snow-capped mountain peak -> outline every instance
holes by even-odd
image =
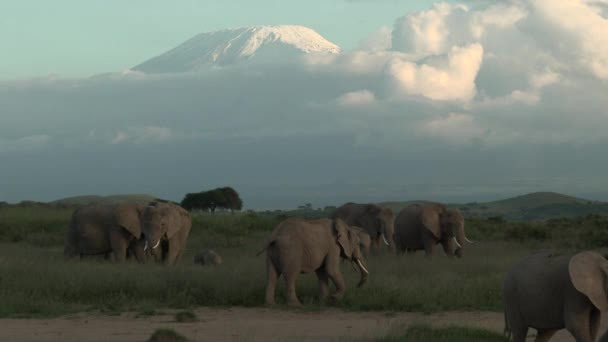
[[[147,73],[180,72],[196,71],[205,66],[212,65],[230,65],[246,61],[251,62],[271,63],[291,60],[295,57],[311,53],[325,53],[338,54],[341,50],[337,45],[329,41],[313,30],[307,27],[292,25],[281,25],[277,26],[257,26],[223,30],[199,34],[171,50],[138,65],[132,69]]]

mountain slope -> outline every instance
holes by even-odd
[[[123,195],[112,195],[108,196],[88,195],[70,197],[56,200],[48,203],[51,205],[58,206],[77,206],[84,205],[92,203],[120,203],[129,201],[142,202],[149,202],[155,199],[156,197],[152,195],[144,194],[127,194]]]
[[[310,28],[292,25],[282,25],[278,26],[260,26],[229,29],[199,34],[171,50],[138,65],[132,69],[146,73],[162,73],[195,71],[210,65],[230,65],[246,61],[256,61],[264,63],[287,61],[304,54],[320,52],[336,54],[340,52],[340,48]]]
[[[591,214],[608,214],[608,203],[583,199],[553,192],[537,192],[502,200],[482,203],[475,202],[464,204],[449,204],[449,206],[458,208],[468,217],[487,218],[489,217],[500,216],[510,220],[542,220],[561,217],[573,217]],[[390,208],[396,213],[409,204],[423,201],[409,201],[405,202],[392,202],[382,203],[382,205]]]

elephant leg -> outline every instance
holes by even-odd
[[[558,330],[538,330],[535,342],[548,342],[551,338],[557,331]]]
[[[434,254],[435,241],[429,239],[424,242],[425,253],[426,257],[430,257],[429,258]]]
[[[592,309],[590,315],[590,336],[593,341],[595,341],[597,337],[601,318],[601,313],[600,311],[596,309]]]
[[[341,300],[343,297],[345,293],[346,288],[344,280],[342,275],[340,271],[336,270],[328,274],[330,279],[331,279],[334,284],[336,288],[336,292],[331,296],[336,300]]]
[[[173,238],[168,241],[168,249],[166,253],[167,253],[165,260],[165,264],[170,265],[175,265],[179,259],[179,257],[181,253],[180,243],[181,241]]]
[[[275,295],[277,283],[280,274],[275,267],[269,257],[266,261],[267,269],[267,279],[266,296],[265,301],[267,305],[275,305]]]
[[[127,252],[128,244],[126,240],[123,235],[118,232],[114,232],[110,234],[110,241],[112,252],[112,261],[121,263],[126,261]]]
[[[291,270],[288,272],[284,273],[284,276],[286,284],[287,303],[291,306],[300,306],[301,304],[296,294],[296,280],[299,272]]]
[[[326,271],[322,269],[317,271],[316,270],[317,279],[318,277],[319,287],[319,297],[321,304],[325,301],[328,296],[329,292],[329,276],[326,272]]]
[[[526,342],[526,339],[528,331],[528,327],[521,327],[523,328],[515,329],[512,328],[512,330],[513,342]]]
[[[591,337],[590,324],[590,316],[588,313],[586,314],[577,313],[566,319],[566,330],[568,330],[574,338],[576,342],[595,342]]]
[[[454,255],[454,248],[452,240],[448,240],[450,239],[441,241],[441,243],[444,253],[449,257],[453,257]]]

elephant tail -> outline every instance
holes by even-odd
[[[259,256],[261,254],[265,251],[275,243],[274,239],[273,241],[268,242],[261,250],[256,253],[256,256]]]

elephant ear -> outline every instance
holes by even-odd
[[[142,205],[131,203],[121,204],[117,206],[114,213],[117,224],[131,233],[135,238],[139,239],[142,233],[141,226],[141,217],[143,213],[144,208]]]
[[[570,278],[575,288],[589,298],[595,307],[601,311],[608,310],[608,294],[606,291],[606,275],[608,271],[608,261],[599,254],[594,252],[585,251],[577,254],[572,257],[569,263],[568,267]]]
[[[420,212],[422,224],[426,228],[439,240],[441,236],[441,228],[440,213],[435,208],[428,206],[422,206],[421,212]]]
[[[346,223],[338,218],[333,221],[333,226],[334,234],[336,234],[336,239],[338,243],[341,247],[343,252],[347,259],[352,259],[352,247],[350,242],[349,233],[349,229]]]

